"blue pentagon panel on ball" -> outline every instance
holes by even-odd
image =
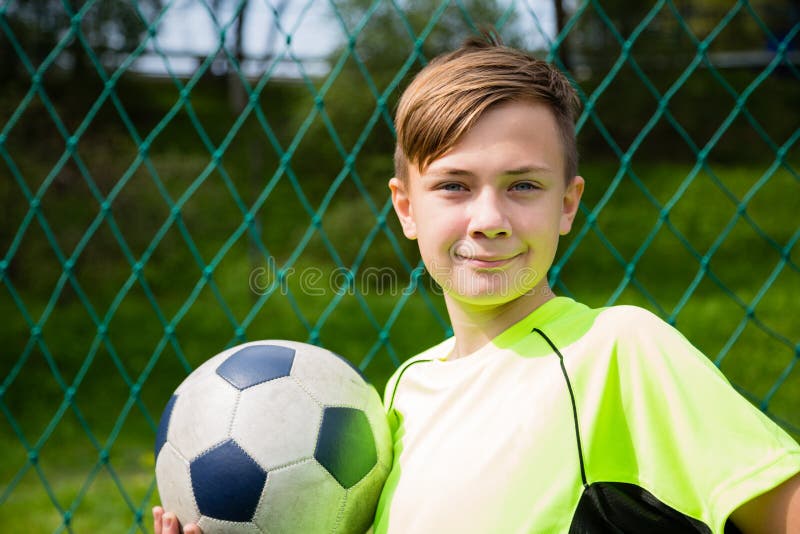
[[[225,521],[245,522],[251,520],[257,507],[268,474],[233,440],[227,440],[193,460],[190,465],[191,480],[195,498],[200,513],[205,516]]]
[[[320,429],[315,454],[315,458],[346,490],[353,486],[365,476],[377,464],[377,453],[373,434],[366,414],[361,410],[344,407],[327,407],[324,411],[322,424]]]
[[[162,413],[156,435],[155,448],[155,458],[157,459],[159,453],[166,442],[171,417],[174,406],[177,399],[177,395],[172,395],[165,407]]]
[[[263,344],[248,346],[236,352],[226,359],[217,369],[217,374],[226,380],[236,388],[242,390],[258,384],[289,375],[293,364],[295,353],[294,349],[278,345]]]

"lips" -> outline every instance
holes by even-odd
[[[455,257],[459,260],[479,268],[496,268],[505,265],[520,255],[518,254],[520,253],[508,255],[463,255],[457,252],[456,252]]]

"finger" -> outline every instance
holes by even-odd
[[[162,520],[164,511],[160,506],[156,506],[152,508],[154,530],[154,534],[162,534]]]
[[[202,534],[202,531],[197,525],[193,524],[187,524],[185,528],[184,529],[184,534]]]
[[[177,518],[174,513],[170,512],[163,513],[163,534],[180,534],[180,526]]]

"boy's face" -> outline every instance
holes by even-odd
[[[555,118],[545,105],[529,102],[509,102],[490,108],[449,152],[431,163],[423,172],[411,164],[406,183],[394,177],[390,182],[393,203],[406,237],[417,240],[422,258],[430,274],[444,290],[447,301],[455,300],[463,305],[495,306],[529,298],[533,306],[548,299],[546,275],[555,255],[559,236],[569,232],[583,191],[583,179],[575,176],[569,184],[565,184],[563,154]]]

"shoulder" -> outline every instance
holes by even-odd
[[[655,330],[670,329],[672,327],[662,319],[650,311],[641,307],[630,305],[617,305],[601,309],[597,320],[600,325],[621,334],[635,334],[643,329],[648,331]]]
[[[679,331],[655,314],[644,308],[631,305],[619,305],[597,308],[591,308],[581,305],[572,307],[571,313],[563,316],[549,325],[547,330],[557,333],[580,331],[580,336],[571,335],[575,341],[579,339],[590,345],[617,348],[632,347],[642,343],[649,344],[668,341],[672,339],[687,343],[686,339]]]
[[[597,335],[606,336],[619,348],[651,348],[655,349],[676,348],[685,349],[689,347],[696,351],[687,338],[676,328],[649,310],[637,306],[627,305],[620,305],[602,309],[593,326],[593,333]]]
[[[593,344],[607,347],[612,353],[620,370],[627,368],[638,375],[642,372],[646,372],[655,378],[663,380],[670,376],[678,380],[686,380],[686,375],[690,374],[707,379],[727,381],[713,362],[687,339],[679,330],[649,310],[637,306],[621,305],[606,308],[599,314],[592,328]]]

